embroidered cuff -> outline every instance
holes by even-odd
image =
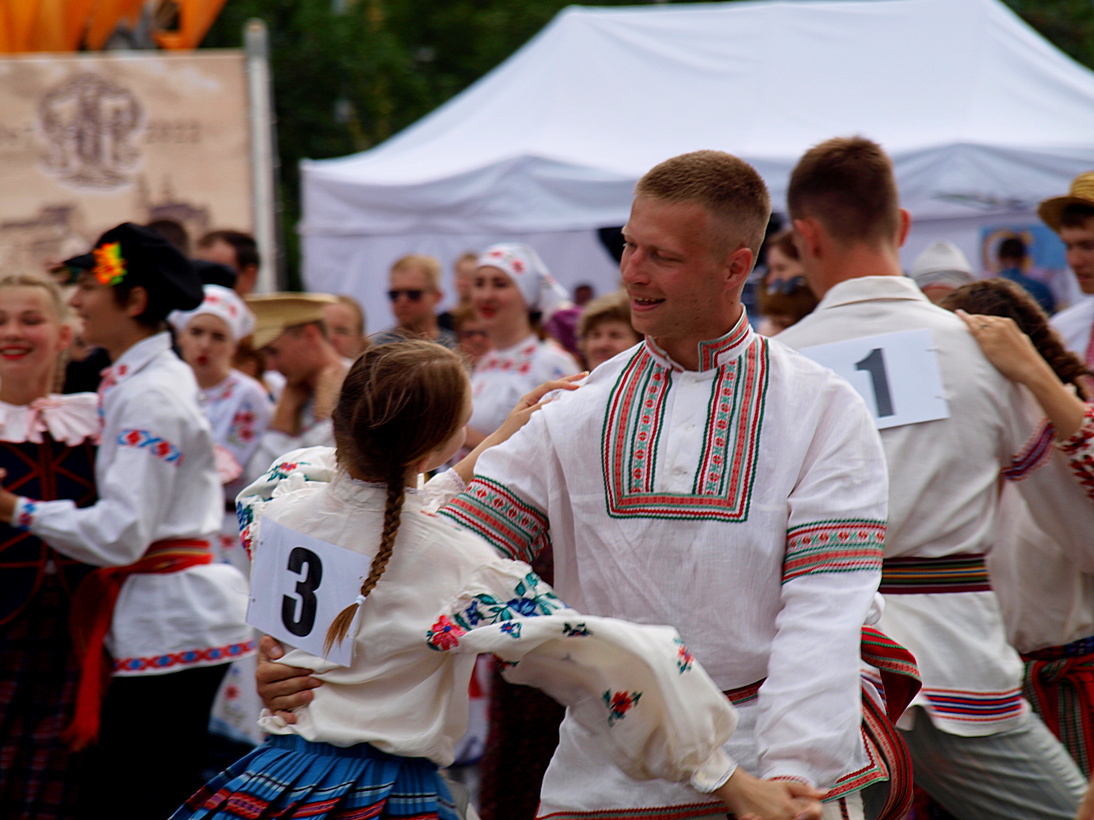
[[[699,768],[690,778],[690,785],[697,791],[704,793],[711,793],[726,783],[739,765],[720,746]]]
[[[20,530],[25,531],[29,530],[33,523],[35,514],[38,508],[38,502],[24,497],[17,497],[15,506],[12,517],[12,526]]]
[[[1056,443],[1058,448],[1067,455],[1076,455],[1088,450],[1094,451],[1094,403],[1087,403],[1082,423],[1077,431],[1067,439]]]

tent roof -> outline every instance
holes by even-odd
[[[1038,199],[1060,193],[1077,170],[1094,166],[1094,75],[1050,45],[997,0],[762,0],[743,2],[636,7],[569,7],[508,60],[436,111],[374,149],[338,160],[304,161],[305,232],[335,234],[543,232],[622,223],[635,179],[662,159],[693,149],[725,149],[755,164],[781,203],[789,171],[807,147],[831,136],[858,133],[880,141],[895,161],[904,204],[919,218],[945,218],[985,212],[1028,211]]]

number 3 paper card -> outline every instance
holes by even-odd
[[[936,347],[929,329],[921,329],[872,336],[804,348],[799,353],[831,369],[848,381],[864,399],[880,429],[946,418],[949,414]]]
[[[261,522],[251,575],[251,593],[247,616],[247,623],[283,642],[341,666],[351,665],[358,614],[344,641],[333,645],[328,656],[323,647],[328,628],[340,611],[354,603],[371,565],[371,559],[358,553],[300,533],[267,518]]]

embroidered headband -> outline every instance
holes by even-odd
[[[255,325],[255,317],[244,301],[234,290],[218,285],[209,284],[204,286],[204,296],[202,304],[192,311],[175,311],[168,318],[175,330],[181,333],[196,316],[204,314],[214,315],[220,318],[228,325],[235,341],[251,334]]]
[[[553,277],[534,249],[526,245],[514,243],[501,243],[489,247],[477,261],[479,267],[496,267],[511,278],[520,292],[529,311],[542,313],[544,322],[557,310],[569,301],[569,294]]]

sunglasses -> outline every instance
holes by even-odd
[[[788,295],[805,286],[806,282],[805,277],[800,275],[787,279],[771,281],[766,286],[766,290],[768,294],[773,294],[780,293]]]
[[[400,296],[404,296],[412,302],[419,302],[426,291],[419,289],[397,289],[395,290],[389,290],[387,294],[390,301],[395,302]]]

